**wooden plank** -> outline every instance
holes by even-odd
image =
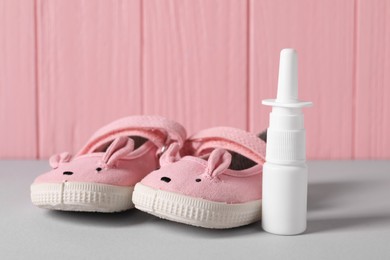
[[[140,16],[141,12],[139,0],[123,1],[108,1],[104,0],[92,1],[38,0],[38,46],[39,82],[40,152],[42,157],[47,157],[53,153],[66,150],[75,152],[89,137],[96,129],[109,122],[123,116],[141,113],[141,32]]]
[[[305,125],[307,129],[307,153],[309,159],[343,159],[352,158],[353,130],[353,98],[354,30],[354,0],[342,1],[315,1],[299,0],[295,1],[273,0],[252,1],[250,7],[250,24],[251,30],[250,53],[250,130],[259,131],[267,127],[270,108],[261,105],[261,100],[265,98],[272,98],[276,96],[278,66],[280,50],[287,47],[296,48],[299,54],[299,84],[300,98],[304,100],[310,100],[314,102],[314,106],[305,110]]]
[[[154,0],[143,2],[143,29],[144,57],[143,61],[144,111],[151,114],[160,114],[176,120],[184,124],[190,134],[201,129],[219,125],[224,125],[242,128],[247,128],[247,1],[203,0],[199,1],[181,0],[164,1]]]
[[[390,89],[390,15],[390,2],[375,0],[374,1],[360,0],[358,8],[357,68],[356,73],[357,80],[356,97],[356,120],[355,124],[356,132],[355,147],[357,159],[390,159]]]
[[[0,120],[1,124],[0,131],[0,158],[35,158],[37,155],[36,101],[35,66],[35,40],[34,33],[35,29],[34,14],[34,0],[28,0],[25,1],[19,0],[12,1],[0,0]]]

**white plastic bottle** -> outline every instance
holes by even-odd
[[[293,49],[283,49],[280,55],[279,74],[278,83],[277,98],[270,100],[263,100],[262,104],[272,106],[272,111],[270,114],[270,121],[267,133],[266,162],[263,168],[262,228],[268,232],[280,235],[293,235],[302,233],[306,230],[307,196],[308,170],[306,163],[306,148],[304,122],[304,118],[301,108],[312,105],[312,103],[299,101],[298,92],[297,52]]]

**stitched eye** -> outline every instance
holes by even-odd
[[[99,167],[95,169],[97,170],[95,171],[99,172],[103,169],[100,167]]]
[[[201,182],[201,179],[198,178],[194,181],[198,182]]]
[[[163,181],[167,183],[168,183],[172,180],[168,177],[163,177],[162,176],[161,181]]]

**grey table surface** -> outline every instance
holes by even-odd
[[[39,209],[33,206],[30,201],[29,187],[35,177],[48,169],[48,163],[44,161],[0,161],[0,259],[183,259],[390,259],[390,161],[309,161],[308,228],[304,234],[297,236],[276,236],[262,231],[260,222],[243,227],[227,230],[208,230],[171,222],[157,218],[134,209],[123,213],[109,214],[62,212]]]

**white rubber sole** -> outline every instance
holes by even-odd
[[[132,197],[134,187],[131,186],[127,187],[116,186],[104,184],[92,183],[66,182],[61,183],[53,183],[31,184],[31,199],[33,204],[42,208],[67,211],[102,212],[117,212],[127,210],[133,208]]]
[[[261,200],[258,200],[240,204],[230,204],[210,201],[165,191],[155,189],[138,183],[135,187],[133,195],[133,202],[136,208],[161,218],[173,221],[206,228],[223,229],[236,227],[246,225],[257,221],[261,219]]]

